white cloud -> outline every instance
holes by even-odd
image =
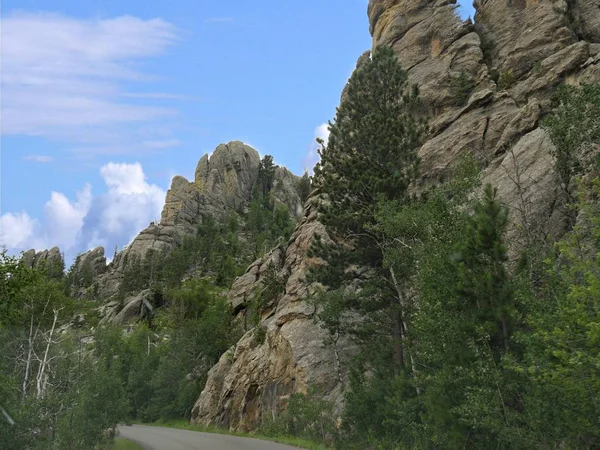
[[[120,164],[110,163],[101,168],[100,173],[109,189],[108,193],[104,197],[100,223],[96,224],[98,229],[102,231],[107,235],[119,235],[128,234],[127,241],[132,240],[139,231],[147,226],[150,221],[160,217],[166,194],[164,190],[155,185],[151,185],[146,182],[146,177],[139,163],[131,164]]]
[[[102,245],[110,256],[116,244],[120,249],[131,242],[135,236],[151,222],[160,217],[166,194],[164,190],[156,185],[148,183],[146,176],[140,164],[109,163],[99,170],[107,189],[105,193],[94,197],[90,185],[86,185],[72,201],[64,193],[53,192],[44,207],[44,220],[42,224],[25,213],[7,213],[0,217],[0,243],[13,252],[34,248],[38,250],[58,246],[66,254],[67,264],[71,263],[76,254]]]
[[[317,143],[316,139],[321,139],[324,141],[324,145],[327,146],[328,141],[330,132],[328,123],[325,123],[320,125],[315,129],[314,134],[313,141],[305,158],[304,161],[305,168],[311,172],[314,166],[320,159],[317,150],[321,148],[320,144]]]
[[[24,160],[41,163],[49,163],[54,161],[54,158],[50,156],[44,155],[28,155],[23,158]]]
[[[76,244],[78,240],[78,236],[83,226],[84,220],[90,209],[92,200],[91,186],[88,183],[83,190],[77,193],[76,200],[72,203],[63,193],[52,192],[51,198],[46,204],[44,208],[44,213],[46,220],[46,227],[44,231],[47,240],[52,242],[52,246],[59,246],[63,251],[73,248]]]
[[[161,19],[145,20],[129,16],[106,19],[82,20],[57,14],[21,12],[7,15],[1,21],[2,41],[2,129],[4,134],[34,135],[77,144],[87,143],[92,135],[101,146],[129,141],[135,142],[134,135],[136,131],[132,124],[143,124],[175,116],[177,112],[171,107],[149,103],[153,99],[170,100],[172,94],[157,93],[127,94],[127,88],[153,78],[136,70],[140,61],[160,55],[171,45],[178,41],[178,30],[171,24]],[[142,99],[128,104],[125,96]],[[123,145],[121,149],[124,153],[129,146]]]
[[[27,243],[30,242],[34,235],[34,231],[38,228],[39,224],[25,212],[18,213],[6,213],[0,217],[0,245],[5,246],[10,249],[16,248],[21,249],[28,245]]]

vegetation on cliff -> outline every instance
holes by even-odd
[[[349,81],[347,104],[340,107],[327,148],[322,150],[320,187],[322,191],[321,218],[335,243],[326,245],[317,240],[312,251],[328,264],[314,270],[313,277],[329,289],[315,298],[323,324],[333,335],[344,334],[358,344],[359,352],[351,368],[344,415],[339,435],[340,448],[428,449],[433,448],[595,448],[600,442],[600,405],[597,394],[600,390],[599,349],[600,274],[598,265],[600,212],[596,201],[600,192],[600,166],[590,158],[599,143],[594,118],[599,105],[596,86],[560,90],[554,110],[544,123],[557,146],[557,168],[573,201],[569,206],[576,223],[560,242],[554,242],[546,235],[535,236],[536,246],[522,250],[521,258],[511,261],[505,239],[509,211],[490,184],[478,190],[477,170],[469,160],[458,165],[447,183],[426,189],[414,198],[405,193],[416,172],[416,122],[409,114],[395,113],[396,127],[385,126],[391,118],[377,116],[388,105],[377,101],[377,106],[354,116],[347,109],[365,105],[364,96],[374,95],[403,75],[391,50],[380,49]],[[366,86],[361,81],[383,62],[394,71],[376,70],[378,76]],[[367,160],[383,177],[364,179]],[[413,102],[412,97],[384,96],[393,105]],[[396,158],[382,158],[381,147]],[[397,163],[404,160],[403,172],[397,170]]]

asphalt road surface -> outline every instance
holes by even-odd
[[[256,439],[183,430],[169,428],[133,425],[133,426],[119,426],[120,436],[135,442],[147,450],[296,450],[298,448]]]

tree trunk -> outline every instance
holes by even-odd
[[[391,316],[393,321],[392,326],[393,355],[394,363],[394,375],[398,377],[405,364],[404,357],[404,351],[403,347],[404,337],[402,315],[401,311],[392,308]]]
[[[52,340],[58,317],[59,310],[54,310],[54,317],[52,326],[48,336],[45,350],[43,359],[40,363],[37,378],[37,398],[42,398],[44,394],[47,383],[46,369],[48,362],[48,356]]]
[[[32,312],[30,323],[30,327],[28,341],[28,352],[23,382],[22,387],[22,398],[24,402],[26,396],[28,383],[29,383],[29,379],[33,349],[33,328],[34,316]]]
[[[394,325],[393,323],[394,353],[395,360],[401,361],[400,368],[403,368],[405,363],[404,359],[405,357],[404,353],[408,329],[405,317],[407,310],[407,306],[404,294],[399,284],[396,276],[393,267],[390,267],[390,273],[397,295],[397,300],[400,310],[396,312],[398,313],[393,315]],[[411,363],[411,369],[414,377],[417,378],[417,371],[415,362],[413,357],[407,349],[405,350],[409,355]],[[396,353],[397,351],[402,352],[400,360]],[[416,386],[417,395],[420,395],[420,388]],[[399,341],[395,341],[398,336]],[[395,348],[399,346],[399,350]],[[397,345],[396,342],[400,342]],[[397,337],[398,330],[399,332]]]

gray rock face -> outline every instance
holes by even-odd
[[[102,316],[100,325],[110,324],[120,326],[126,325],[137,320],[137,319],[145,314],[151,314],[153,310],[151,302],[152,298],[152,294],[151,290],[145,290],[137,294],[129,297],[122,302],[112,301],[100,307],[99,310]]]
[[[103,247],[98,247],[77,257],[75,263],[74,268],[77,273],[81,273],[85,270],[84,268],[88,267],[91,271],[92,276],[97,276],[103,274],[106,270],[107,266],[105,254]]]
[[[217,365],[210,371],[206,385],[192,412],[192,420],[197,423],[226,427],[236,430],[253,430],[259,426],[264,415],[278,414],[285,409],[289,395],[298,392],[306,392],[310,386],[315,386],[341,410],[345,380],[340,374],[345,372],[345,365],[353,349],[344,343],[338,343],[339,347],[325,346],[328,334],[314,320],[315,308],[304,300],[315,288],[306,283],[305,279],[308,269],[320,261],[307,258],[307,252],[314,235],[320,235],[327,239],[323,226],[317,221],[316,209],[310,202],[304,211],[304,217],[284,249],[277,248],[251,266],[245,274],[237,279],[228,295],[236,310],[243,310],[255,290],[263,281],[266,268],[269,264],[274,265],[280,276],[286,280],[284,293],[274,303],[261,311],[261,325],[267,333],[263,343],[255,340],[256,328],[249,330],[236,345],[223,355]]]
[[[491,59],[492,66],[502,72],[512,70],[518,79],[526,74],[538,63],[549,56],[570,45],[578,40],[574,30],[570,27],[567,2],[563,0],[522,0],[511,2],[500,0],[476,0],[475,5],[477,12],[475,18],[478,30],[487,45]]]
[[[160,223],[152,223],[136,237],[128,248],[118,254],[108,267],[107,271],[98,278],[99,298],[109,298],[117,294],[123,275],[125,261],[135,254],[142,259],[149,250],[168,251],[174,248],[181,240],[183,236],[194,234],[197,226],[208,216],[219,220],[232,211],[244,212],[250,200],[258,175],[260,156],[256,150],[238,140],[225,144],[219,145],[211,155],[205,155],[199,160],[195,174],[195,180],[191,182],[180,176],[174,177],[167,193]],[[273,195],[276,201],[285,204],[293,215],[300,217],[302,210],[297,186],[300,179],[284,168],[278,167],[275,172]]]
[[[552,144],[546,132],[539,127],[539,120],[549,108],[552,91],[560,83],[600,82],[599,0],[512,0],[476,0],[476,25],[461,20],[456,13],[456,0],[369,0],[368,13],[374,48],[382,44],[392,45],[412,83],[419,85],[422,99],[430,117],[431,133],[420,150],[423,176],[419,183],[436,182],[463,154],[471,154],[484,165],[483,181],[496,186],[503,201],[511,207],[511,225],[507,238],[513,252],[528,244],[528,232],[541,231],[557,237],[564,233],[565,218],[561,208],[564,200],[552,157]],[[261,326],[266,329],[265,343],[257,344],[251,329],[210,371],[207,383],[193,410],[193,422],[229,427],[233,430],[254,430],[264,415],[276,414],[284,408],[289,395],[314,384],[341,409],[344,389],[344,363],[353,350],[342,342],[335,348],[322,345],[327,336],[314,320],[314,308],[304,300],[313,288],[305,280],[308,267],[319,262],[308,258],[307,251],[313,236],[326,234],[309,201],[302,220],[289,242],[253,264],[233,285],[229,297],[236,310],[242,312],[255,289],[263,282],[266,267],[272,263],[287,280],[285,290],[261,316]],[[474,81],[474,87],[466,104],[458,106],[452,80],[462,72]],[[515,78],[512,86],[500,90],[490,74],[493,69],[501,73],[511,71]],[[368,51],[360,57],[359,64],[370,56]]]
[[[576,0],[572,2],[573,6],[572,16],[574,23],[579,24],[577,29],[582,38],[590,42],[600,42],[600,18],[598,12],[600,9],[600,0]]]
[[[210,198],[212,203],[220,204],[234,210],[241,210],[249,199],[258,176],[258,170],[260,162],[260,157],[257,151],[239,141],[236,141],[220,145],[210,157],[206,155],[200,159],[195,174],[195,184],[200,193]]]
[[[49,276],[55,278],[62,276],[64,268],[64,262],[63,257],[58,247],[51,248],[53,249],[36,252],[33,248],[23,253],[22,262],[28,267],[38,269],[46,268]]]

